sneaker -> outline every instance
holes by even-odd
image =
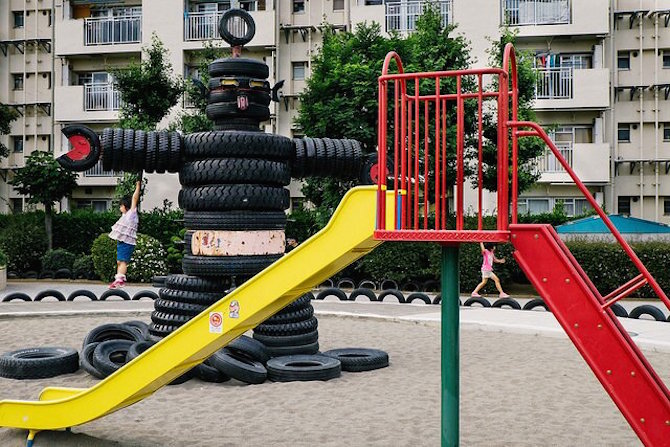
[[[110,284],[109,289],[117,289],[121,288],[125,286],[125,281],[121,279],[116,279],[115,281]]]
[[[479,294],[474,292],[471,295],[471,297],[479,298],[483,297]]]
[[[499,298],[508,298],[511,296],[505,293],[501,293],[499,296]]]

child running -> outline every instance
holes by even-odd
[[[499,259],[494,256],[495,248],[495,244],[488,242],[486,243],[480,243],[480,245],[483,257],[483,261],[481,269],[482,276],[482,280],[471,294],[472,297],[481,297],[478,292],[485,286],[489,278],[493,279],[497,289],[500,294],[500,298],[506,298],[510,296],[504,292],[501,286],[499,278],[493,272],[493,263],[505,263],[505,259]]]
[[[141,185],[141,179],[136,183],[136,187],[132,198],[124,197],[121,199],[119,208],[122,214],[120,218],[113,226],[109,237],[117,241],[117,273],[114,280],[108,288],[113,289],[124,287],[126,283],[126,278],[127,266],[130,260],[136,244],[138,224],[139,222],[137,208],[140,197]]]

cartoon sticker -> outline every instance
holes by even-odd
[[[222,312],[210,312],[209,317],[209,333],[222,333],[222,329],[223,317]]]
[[[240,308],[239,304],[237,300],[232,300],[229,306],[229,318],[231,318],[235,319],[239,318],[239,312]]]

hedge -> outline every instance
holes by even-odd
[[[72,271],[74,263],[77,259],[76,255],[64,249],[56,249],[45,252],[47,253],[41,258],[42,269],[47,270],[56,271],[64,268]]]
[[[157,239],[143,234],[138,234],[136,247],[132,254],[130,263],[128,265],[127,278],[129,282],[151,282],[153,276],[158,275],[166,275],[168,271],[166,253]],[[91,251],[95,272],[103,281],[111,281],[116,273],[117,264],[116,261],[116,241],[110,238],[106,232],[97,237],[92,246]]]
[[[47,247],[46,234],[43,222],[40,226],[30,222],[26,222],[21,225],[11,224],[0,231],[0,247],[8,257],[8,270],[12,271],[23,272],[32,270],[39,271],[41,267],[41,258],[46,252]]]

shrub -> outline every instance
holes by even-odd
[[[170,243],[167,248],[167,255],[168,269],[170,273],[182,273],[182,262],[184,250],[184,239],[186,230],[182,228],[177,236],[173,236],[170,241]]]
[[[439,246],[435,244],[407,243],[389,243],[381,245],[361,260],[358,267],[361,277],[369,278],[379,281],[386,278],[391,278],[398,282],[403,282],[410,279],[418,280],[431,279],[436,277],[436,271],[431,261],[435,256],[435,252],[439,252]],[[438,263],[437,274],[439,274],[439,265]]]
[[[76,278],[80,278],[93,279],[96,277],[95,272],[93,261],[93,257],[90,255],[81,255],[74,261],[72,269],[73,277]]]
[[[8,269],[23,272],[31,270],[40,270],[41,258],[45,253],[47,248],[46,233],[43,225],[36,225],[25,222],[21,225],[11,225],[0,232],[0,248],[4,251],[8,258]]]
[[[158,240],[149,236],[142,234],[138,234],[137,243],[128,267],[127,279],[131,282],[150,282],[152,277],[156,275],[166,275],[168,271],[166,259],[166,253]],[[99,236],[93,243],[91,250],[95,272],[103,281],[111,281],[116,273],[116,241],[109,238],[106,233]]]
[[[6,267],[8,263],[8,259],[5,253],[1,250],[0,251],[0,268],[4,268]]]
[[[72,271],[74,263],[77,257],[76,255],[64,249],[57,249],[53,250],[47,251],[41,260],[43,270],[57,271],[59,269],[65,268]]]

